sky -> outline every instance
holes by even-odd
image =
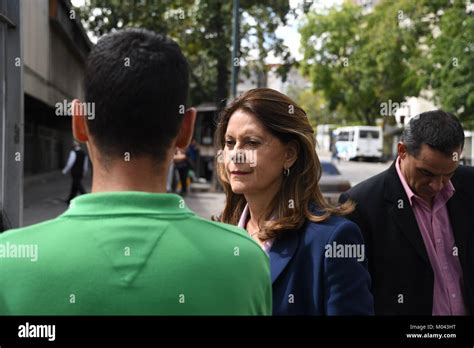
[[[300,48],[300,35],[298,32],[298,26],[300,23],[293,17],[289,15],[288,21],[286,26],[280,26],[276,31],[277,37],[282,38],[286,46],[288,46],[293,56],[298,60],[302,59],[302,55],[299,50]],[[304,1],[313,3],[312,7],[314,8],[331,7],[338,4],[341,4],[343,0],[316,0],[312,1],[304,0],[289,0],[290,8],[294,9],[296,7]],[[275,63],[279,61],[273,57],[268,57],[268,63]]]

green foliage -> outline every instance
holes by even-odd
[[[324,97],[322,92],[315,92],[309,88],[301,88],[293,86],[288,87],[288,96],[294,100],[307,114],[311,124],[315,129],[318,125],[325,124],[337,124],[341,125],[346,123],[342,116],[341,118],[341,113],[329,110],[328,102]]]
[[[444,13],[439,21],[440,35],[432,40],[432,47],[431,56],[432,64],[428,66],[427,71],[431,84],[434,88],[436,100],[447,110],[456,113],[460,118],[466,128],[470,128],[474,127],[474,12],[466,16],[464,4],[459,1],[453,4],[453,6],[444,9]]]
[[[300,29],[304,59],[301,66],[304,74],[310,77],[315,90],[323,93],[329,104],[330,110],[339,110],[348,121],[359,120],[366,124],[374,124],[376,118],[380,116],[381,103],[401,103],[407,96],[418,96],[422,90],[432,91],[436,103],[446,110],[458,114],[465,125],[472,125],[474,118],[474,16],[466,12],[466,2],[459,0],[416,1],[410,0],[381,0],[371,13],[364,14],[359,6],[346,2],[339,8],[332,8],[326,13],[308,12]]]
[[[212,101],[219,104],[228,97],[230,86],[232,19],[232,1],[206,0],[88,0],[80,12],[86,27],[98,37],[111,31],[126,27],[141,27],[165,34],[177,41],[181,47],[191,66],[191,100],[193,104]],[[287,63],[291,63],[291,58],[287,49],[280,40],[275,37],[275,29],[285,22],[285,17],[289,10],[288,1],[282,0],[263,2],[255,0],[240,0],[241,20],[240,24],[242,41],[250,43],[240,49],[244,58],[252,48],[258,48],[260,57],[266,57],[271,50]],[[264,69],[263,63],[258,69]]]

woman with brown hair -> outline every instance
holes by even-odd
[[[248,91],[232,102],[221,114],[215,136],[215,141],[218,152],[216,167],[219,179],[226,193],[226,204],[218,220],[225,223],[239,225],[266,251],[270,258],[273,293],[273,315],[373,315],[373,300],[370,290],[370,278],[367,268],[363,238],[357,225],[342,217],[355,209],[351,202],[337,207],[329,204],[324,200],[318,185],[321,174],[321,167],[315,148],[314,132],[304,111],[285,95],[265,87]]]

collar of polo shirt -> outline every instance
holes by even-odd
[[[176,194],[162,193],[156,193],[133,191],[124,191],[122,192],[105,192],[84,194],[73,199],[68,210],[61,216],[77,216],[124,215],[179,215],[180,217],[184,215],[196,215],[186,205],[184,199],[180,196]]]

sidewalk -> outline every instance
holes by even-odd
[[[59,170],[57,171],[30,177],[25,177],[24,182],[24,195],[23,226],[27,226],[36,223],[54,218],[63,213],[68,207],[65,201],[69,195],[71,182],[72,180],[70,174],[64,175]],[[83,180],[83,185],[87,192],[90,192],[91,186],[91,179],[88,174]]]
[[[26,226],[54,218],[63,213],[68,207],[64,201],[68,197],[71,183],[71,178],[69,174],[63,175],[60,171],[24,178],[24,199],[23,226]],[[226,196],[222,193],[198,192],[191,192],[185,197],[185,201],[188,207],[198,215],[206,219],[210,219],[212,215],[217,215],[223,208]],[[83,181],[83,185],[88,193],[91,189],[91,178],[88,174]]]
[[[225,202],[225,194],[223,193],[197,192],[199,193],[189,193],[185,198],[186,205],[193,211],[198,215],[206,219],[210,220],[212,215],[217,215],[223,210]]]

